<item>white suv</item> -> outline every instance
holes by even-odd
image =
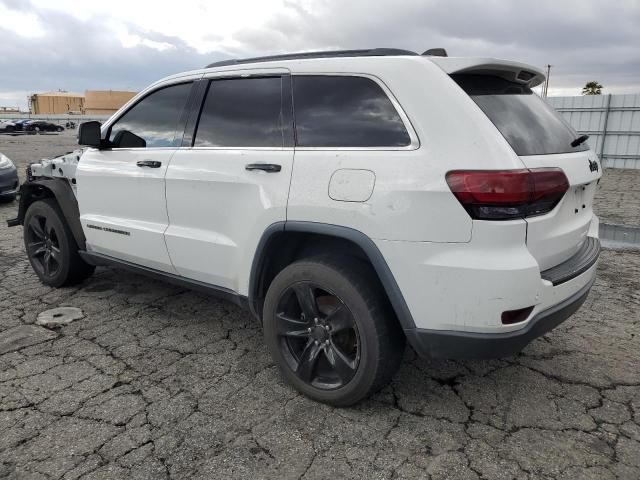
[[[18,217],[9,224],[23,224],[26,250],[36,274],[48,285],[60,286],[84,280],[97,265],[114,264],[222,295],[249,309],[262,322],[267,346],[285,378],[306,395],[337,406],[355,403],[385,385],[400,365],[406,339],[420,355],[443,358],[486,358],[512,355],[571,315],[582,304],[593,282],[600,248],[592,201],[601,173],[595,152],[530,88],[544,81],[543,73],[529,65],[488,58],[453,58],[389,49],[322,52],[228,61],[163,79],[141,92],[103,125],[91,121],[80,126],[78,142],[91,148],[32,165],[22,190]]]

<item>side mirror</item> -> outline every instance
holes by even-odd
[[[80,145],[89,146],[97,148],[100,148],[102,144],[101,139],[101,133],[100,129],[101,123],[96,121],[90,121],[88,122],[84,122],[79,125],[78,132],[78,142]]]
[[[146,148],[146,141],[141,137],[127,130],[119,130],[115,135],[113,139],[113,146],[117,148]]]

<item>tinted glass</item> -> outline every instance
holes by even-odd
[[[129,131],[145,140],[147,148],[176,146],[180,140],[175,138],[179,120],[187,101],[192,84],[186,83],[167,87],[154,92],[143,99],[123,115],[111,128],[109,139],[113,143],[119,131]]]
[[[536,155],[584,151],[590,147],[585,143],[573,148],[570,143],[578,136],[557,112],[529,88],[495,76],[483,75],[460,74],[451,76],[471,97],[495,125],[518,155]]]
[[[304,147],[396,147],[410,145],[410,138],[398,113],[381,87],[370,79],[362,77],[342,76],[295,76],[293,80],[294,90],[294,108],[297,139],[297,145]]]
[[[268,78],[256,78],[217,80],[211,82],[202,111],[195,138],[194,146],[199,147],[283,147],[281,85],[282,81],[278,76]]]

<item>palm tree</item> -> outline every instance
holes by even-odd
[[[591,82],[587,82],[582,91],[582,95],[601,95],[603,86],[598,82],[596,81],[589,81]]]

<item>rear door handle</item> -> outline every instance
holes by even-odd
[[[137,166],[140,167],[158,168],[161,167],[161,162],[159,161],[147,160],[137,161]]]
[[[276,164],[260,163],[255,163],[251,164],[246,164],[245,169],[249,171],[257,170],[261,170],[272,173],[281,171],[281,165]]]

